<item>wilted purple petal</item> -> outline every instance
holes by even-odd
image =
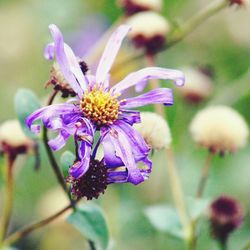
[[[119,116],[119,120],[120,119],[130,124],[131,125],[133,125],[135,123],[139,123],[141,122],[140,113],[139,111],[132,110],[128,110],[121,108],[120,107],[120,111],[123,113]]]
[[[77,111],[76,105],[65,103],[62,104],[56,104],[45,107],[42,108],[37,110],[27,117],[25,121],[26,124],[33,132],[38,133],[40,130],[40,126],[38,125],[32,125],[33,122],[39,119],[43,119],[45,120],[50,118],[53,116],[73,112]]]
[[[133,108],[138,107],[145,106],[149,104],[154,104],[161,103],[167,105],[172,105],[173,103],[173,94],[171,89],[167,88],[156,88],[158,89],[154,89],[144,94],[140,95],[136,97],[131,98],[127,98],[126,101],[121,104],[121,107],[126,108]]]
[[[184,76],[182,72],[177,70],[163,68],[157,67],[148,67],[135,72],[130,74],[112,88],[115,94],[116,93],[120,93],[124,90],[137,84],[147,80],[153,79],[157,79],[174,80],[176,85],[178,86],[182,86],[183,85],[185,80]]]
[[[48,143],[51,149],[55,151],[57,151],[61,149],[61,148],[65,146],[66,143],[68,138],[69,138],[70,134],[65,131],[66,130],[61,130],[61,131],[57,137],[48,141]]]
[[[122,25],[118,27],[118,28],[112,35],[109,40],[106,46],[96,71],[96,77],[97,83],[104,83],[112,65],[120,48],[122,42],[124,38],[130,29],[130,27],[126,25]],[[103,86],[106,87],[108,86]]]
[[[53,24],[52,23],[49,27],[50,30],[54,40],[54,50],[58,64],[62,73],[72,88],[78,95],[78,96],[82,96],[83,92],[83,90],[79,84],[76,79],[76,77],[74,74],[79,70],[75,69],[78,67],[75,64],[75,60],[76,60],[74,55],[70,48],[67,45],[67,49],[65,51],[65,46],[62,34],[61,33],[57,26]],[[86,86],[84,82],[79,82],[84,86],[82,87],[86,88]],[[73,56],[75,58],[72,58],[72,54]],[[73,68],[73,73],[72,71]]]

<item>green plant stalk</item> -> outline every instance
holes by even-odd
[[[207,157],[204,164],[202,170],[196,193],[196,198],[198,199],[202,198],[207,181],[209,174],[209,172],[213,155],[210,151]],[[197,237],[196,232],[196,228],[199,218],[195,218],[197,219],[192,220],[190,230],[191,228],[190,239],[188,245],[188,249],[190,250],[194,250],[196,249]]]
[[[220,0],[218,1],[214,1],[199,11],[192,17],[188,20],[184,22],[183,23],[182,25],[175,29],[172,33],[168,35],[167,39],[167,43],[159,52],[165,51],[176,44],[181,41],[190,34],[198,27],[208,19],[216,14],[229,5],[228,0]],[[136,60],[142,59],[144,57],[144,53],[134,53],[131,57],[127,57],[114,67],[114,70],[118,70],[119,68],[123,68],[125,64],[126,65]]]
[[[4,201],[4,205],[2,218],[1,222],[0,233],[0,242],[3,242],[7,232],[11,217],[13,204],[13,167],[14,161],[9,154],[6,157],[5,177],[5,182]]]
[[[10,245],[22,238],[26,236],[34,231],[47,225],[52,222],[60,216],[67,211],[72,208],[72,204],[70,204],[58,212],[51,216],[45,219],[33,224],[22,229],[12,234],[3,242],[3,246],[5,247]]]
[[[46,127],[44,125],[43,132],[43,140],[47,154],[49,159],[50,165],[51,165],[58,182],[61,186],[65,193],[66,193],[73,208],[75,209],[74,203],[75,203],[72,199],[69,191],[66,184],[63,176],[61,172],[60,168],[57,163],[53,153],[49,145],[48,144],[48,132]],[[48,100],[48,101],[47,105],[51,105],[53,102],[58,92],[57,90],[54,90],[50,96]]]

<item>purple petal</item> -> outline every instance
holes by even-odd
[[[145,88],[147,84],[147,80],[143,81],[139,83],[135,86],[135,91],[138,92],[142,92]]]
[[[66,130],[61,130],[61,131],[57,137],[53,139],[49,140],[48,145],[49,143],[50,148],[55,151],[57,151],[61,149],[61,148],[65,146],[66,142],[70,135],[70,134],[65,131]]]
[[[71,86],[73,89],[78,95],[78,96],[82,96],[83,92],[84,88],[85,90],[87,86],[86,80],[84,78],[79,65],[75,56],[73,52],[69,46],[65,44],[63,38],[62,34],[56,25],[53,24],[49,26],[50,30],[54,40],[54,52],[56,56],[57,61],[61,71],[65,78]],[[46,50],[47,54],[49,51],[51,54],[51,45],[50,48]],[[51,56],[50,54],[49,59]]]
[[[181,87],[184,83],[185,79],[183,74],[181,71],[163,68],[157,67],[149,67],[140,70],[136,72],[130,74],[111,89],[116,93],[120,93],[124,90],[128,88],[138,84],[144,81],[152,79],[157,79],[174,80],[176,85]]]
[[[118,126],[112,125],[110,130],[108,134],[110,135],[109,137],[111,141],[114,146],[117,157],[119,157],[127,168],[128,172],[128,181],[136,185],[144,181],[144,179],[140,171],[137,167],[130,143],[129,142],[130,139],[123,130]]]
[[[172,105],[173,103],[173,94],[171,89],[165,88],[156,88],[158,89],[154,89],[144,94],[140,95],[136,97],[126,99],[126,101],[121,104],[121,107],[124,108],[132,108],[144,106],[149,104],[153,104],[162,103],[166,105]]]
[[[25,121],[26,125],[35,133],[39,133],[40,129],[40,126],[38,125],[32,125],[33,122],[39,119],[43,119],[49,126],[49,119],[55,118],[55,116],[60,116],[58,115],[72,112],[73,113],[77,111],[76,105],[65,103],[63,104],[56,104],[45,107],[42,108],[37,110],[27,117]]]
[[[82,141],[79,150],[80,161],[76,162],[69,170],[69,174],[75,178],[79,178],[85,174],[89,168],[90,157],[91,151],[91,147],[89,144],[84,141]]]
[[[113,63],[120,48],[122,42],[124,38],[127,34],[130,29],[130,27],[126,25],[122,25],[118,27],[118,28],[111,36],[105,48],[102,56],[99,63],[98,68],[97,66],[96,77],[97,83],[104,83],[110,70]]]
[[[122,113],[119,117],[119,119],[121,119],[131,125],[133,125],[135,123],[139,123],[141,122],[140,113],[139,111],[129,110],[125,110],[127,109],[120,108],[120,110]]]
[[[45,47],[44,52],[44,57],[48,60],[53,60],[54,58],[55,48],[54,43],[50,43]]]

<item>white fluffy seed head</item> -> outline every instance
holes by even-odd
[[[222,153],[229,152],[233,152],[246,145],[248,141],[249,131],[247,124],[243,118],[238,112],[231,108],[226,106],[212,106],[199,111],[196,115],[192,121],[190,126],[190,130],[193,140],[200,145],[205,147],[215,153],[217,152]]]
[[[195,103],[202,101],[207,98],[212,94],[213,90],[213,84],[211,78],[205,74],[200,70],[192,67],[184,67],[180,70],[182,70],[185,76],[185,84],[182,88],[178,88],[178,90],[183,96],[186,100],[190,102]]]
[[[33,141],[27,137],[24,133],[18,120],[8,120],[4,122],[3,122],[0,127],[0,140],[1,144],[4,143],[5,143],[9,146],[13,147],[26,146],[30,147],[29,146],[33,145]]]
[[[157,149],[155,150],[166,148],[170,145],[172,139],[169,127],[166,121],[159,115],[155,113],[151,112],[141,112],[141,123],[135,124],[134,126],[137,131],[141,134],[147,143],[152,149]]]
[[[118,6],[124,8],[129,14],[133,14],[139,11],[148,10],[156,11],[160,11],[161,10],[163,5],[163,1],[161,0],[118,0],[117,2]]]
[[[160,36],[165,37],[170,30],[170,26],[168,22],[164,17],[157,13],[152,11],[144,11],[146,12],[141,12],[130,17],[127,22],[132,28],[130,32],[129,31],[129,36],[132,40],[133,39],[141,35],[146,38],[150,39],[156,36]]]

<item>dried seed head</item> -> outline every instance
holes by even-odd
[[[91,159],[90,162],[89,168],[88,170],[84,175],[77,179],[72,179],[72,177],[69,177],[68,182],[70,182],[72,186],[71,189],[72,194],[76,196],[78,199],[81,198],[86,197],[88,201],[89,200],[95,198],[97,199],[102,192],[103,194],[106,189],[108,184],[107,179],[108,177],[107,168],[102,161]]]
[[[17,156],[19,154],[27,153],[27,152],[32,150],[34,146],[34,142],[25,135],[18,120],[8,120],[1,124],[0,129],[0,142],[2,150],[13,157]]]
[[[128,19],[128,23],[132,28],[131,33],[130,31],[129,36],[137,48],[144,48],[148,54],[153,54],[160,50],[164,45],[166,40],[166,36],[170,30],[170,27],[166,19],[162,16],[155,12],[147,11],[148,12],[143,12],[136,14]]]
[[[55,90],[61,91],[63,99],[64,98],[66,98],[70,96],[72,97],[76,96],[76,94],[64,77],[60,69],[58,64],[55,62],[52,67],[52,68],[50,72],[50,80],[47,82],[46,87],[49,85],[53,85]],[[88,70],[88,67],[86,63],[83,61],[79,61],[79,65],[84,75]]]
[[[178,90],[185,99],[187,101],[191,103],[199,103],[204,100],[210,96],[213,90],[213,84],[210,76],[207,74],[202,70],[192,67],[185,67],[181,69],[184,73],[186,79],[185,84],[182,88],[178,88]]]
[[[202,146],[208,148],[212,152],[217,153],[233,152],[243,147],[247,144],[249,133],[249,129],[246,122],[240,114],[236,111],[229,107],[225,106],[212,106],[199,111],[196,115],[192,121],[190,126],[190,130],[193,140]]]
[[[152,149],[157,149],[155,150],[166,148],[169,146],[172,140],[170,130],[166,121],[159,115],[155,113],[151,112],[141,112],[141,123],[135,124],[134,126],[136,129],[143,137],[147,143]]]
[[[149,10],[156,11],[160,11],[162,7],[163,3],[163,1],[161,0],[118,0],[117,3],[118,6],[122,8],[127,16],[129,16],[139,12],[146,11],[151,11]]]
[[[228,196],[220,196],[220,197],[213,201],[209,209],[209,214],[211,234],[212,234],[214,238],[221,242],[223,244],[225,244],[228,238],[228,236],[242,224],[244,216],[244,214],[243,210],[237,200],[234,199]]]

